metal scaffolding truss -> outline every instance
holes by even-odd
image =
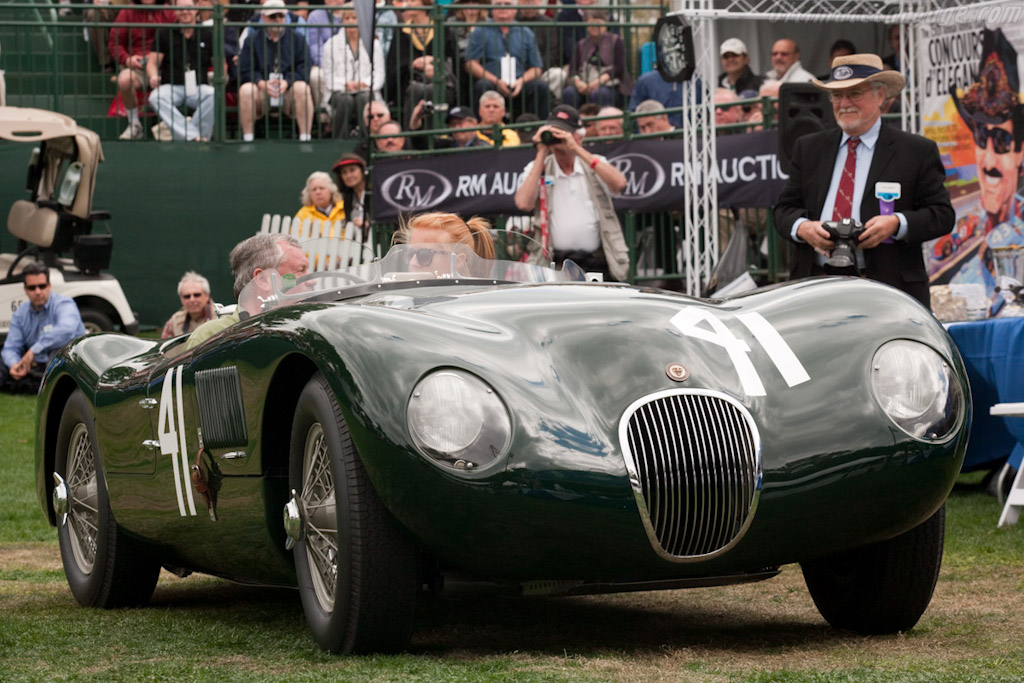
[[[684,85],[683,104],[690,112],[684,126],[683,145],[687,181],[684,190],[682,259],[688,294],[698,296],[710,279],[719,256],[719,236],[717,196],[717,152],[714,133],[713,93],[719,67],[715,22],[725,20],[748,20],[901,24],[903,28],[901,63],[911,65],[905,72],[907,84],[903,94],[902,123],[905,131],[917,132],[921,129],[918,113],[919,94],[917,48],[922,23],[957,23],[984,20],[986,11],[994,12],[1007,5],[1006,0],[796,0],[676,0],[672,14],[681,14],[692,25],[696,60],[694,77]]]

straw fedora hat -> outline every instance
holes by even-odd
[[[828,82],[823,82],[815,78],[811,82],[819,88],[828,91],[846,90],[866,82],[879,82],[885,84],[888,89],[887,97],[897,97],[905,84],[905,77],[897,71],[889,70],[884,70],[882,60],[877,55],[865,53],[836,57],[833,62]]]

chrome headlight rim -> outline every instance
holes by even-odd
[[[515,425],[512,414],[503,398],[491,384],[472,371],[456,366],[444,366],[431,369],[420,376],[407,400],[406,411],[406,424],[411,443],[419,454],[428,462],[444,472],[466,478],[474,478],[491,474],[502,467],[510,451]],[[455,409],[471,407],[483,409],[484,416],[472,430],[476,432],[471,442],[461,449],[447,451],[432,447],[428,440],[417,426],[417,401],[424,397],[424,390],[434,381],[441,378],[456,378],[464,382],[469,392],[476,392],[479,399],[474,404],[450,405],[451,415],[457,415],[460,419],[467,416]],[[491,449],[495,456],[488,462],[466,466],[472,459],[463,457],[471,454],[475,448],[487,448],[483,441],[501,442],[497,447]]]
[[[887,341],[879,346],[872,355],[870,364],[868,381],[873,399],[878,407],[891,423],[910,438],[921,443],[936,445],[944,444],[956,438],[960,433],[967,413],[966,398],[953,362],[948,356],[929,344],[917,339],[905,338],[896,338]],[[934,370],[942,372],[947,383],[946,404],[950,407],[944,414],[945,420],[933,423],[923,434],[917,433],[906,425],[912,418],[902,420],[887,408],[887,401],[885,396],[880,395],[878,384],[880,373],[885,372],[882,366],[882,355],[902,346],[926,352],[918,357],[917,361],[928,360],[936,363]],[[928,435],[930,428],[943,423],[945,431],[942,435]],[[936,403],[934,399],[928,408],[934,410]]]

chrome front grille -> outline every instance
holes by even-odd
[[[701,557],[721,551],[740,537],[752,518],[761,486],[760,438],[749,412],[730,396],[703,390],[676,390],[651,395],[633,404],[625,413],[620,424],[620,440],[644,524],[655,548],[664,556],[678,560]]]

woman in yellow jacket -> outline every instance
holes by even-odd
[[[307,219],[312,219],[312,234],[302,235],[303,238],[316,237],[335,237],[335,225],[337,225],[337,237],[343,237],[345,213],[342,198],[337,186],[327,172],[318,171],[312,173],[308,178],[300,196],[300,200],[303,205],[295,216],[295,220],[300,221]],[[322,224],[325,220],[330,223],[330,230],[322,234]]]

